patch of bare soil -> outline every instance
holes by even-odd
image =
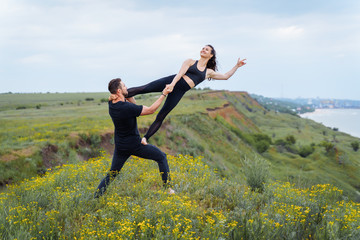
[[[232,120],[232,118],[242,119],[243,117],[236,109],[229,104],[225,104],[221,107],[217,107],[213,109],[208,108],[207,110],[210,117],[214,118],[218,115],[219,115],[224,118],[227,122],[234,126],[236,126],[235,125]]]
[[[228,103],[226,103],[221,107],[211,108],[207,108],[208,115],[213,118],[214,118],[219,115],[220,116],[225,119],[228,123],[235,127],[237,127],[241,129],[242,130],[247,130],[243,128],[245,127],[246,128],[257,129],[256,125],[252,122],[252,120],[247,117],[242,113],[236,110],[233,106]],[[233,118],[240,120],[243,126],[235,124],[232,119],[235,119]]]
[[[57,161],[56,154],[58,151],[58,147],[54,145],[50,144],[49,144],[41,150],[41,154],[43,161],[43,163],[44,167],[49,168],[55,165]]]
[[[28,157],[34,154],[36,150],[34,147],[28,147],[30,148],[26,148],[14,151],[12,153],[8,154],[7,154],[0,156],[0,161],[6,162],[15,160],[16,159],[20,157]]]
[[[114,135],[113,132],[108,132],[101,134],[101,148],[103,148],[107,154],[113,154],[114,150],[114,144],[112,144],[113,136]]]

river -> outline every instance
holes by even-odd
[[[324,125],[328,127],[334,128],[338,128],[339,131],[347,133],[355,137],[360,138],[360,109],[317,109],[313,112],[299,115],[303,118],[311,119]]]

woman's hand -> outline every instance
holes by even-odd
[[[166,86],[162,92],[162,94],[166,95],[165,96],[169,94],[172,90],[170,92],[170,90],[169,86],[171,85],[166,85]]]
[[[246,59],[240,60],[240,59],[239,57],[237,64],[236,63],[237,67],[241,67],[247,63],[243,61],[247,60]]]
[[[174,87],[175,84],[171,83],[171,84],[166,85],[167,90],[168,88],[169,93],[171,93],[173,91]]]
[[[115,94],[111,94],[109,97],[109,101],[112,101],[117,99],[119,97]]]

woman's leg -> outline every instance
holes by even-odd
[[[170,75],[172,76],[165,77],[151,82],[145,85],[137,87],[133,87],[128,89],[128,96],[126,97],[132,97],[139,94],[143,94],[153,92],[160,92],[164,89],[167,84],[170,84],[175,76],[176,75]]]
[[[169,94],[168,95],[166,100],[162,108],[156,117],[155,121],[152,124],[144,137],[148,140],[154,133],[156,133],[162,124],[162,123],[165,118],[170,112],[179,102],[185,93],[186,91],[179,89],[178,90],[175,86],[174,91]]]
[[[100,183],[94,195],[95,198],[102,196],[105,192],[108,186],[114,179],[119,173],[123,166],[126,161],[130,156],[129,154],[118,151],[116,147],[115,148],[111,167],[109,172],[105,177]]]

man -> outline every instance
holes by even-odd
[[[110,171],[100,183],[95,193],[94,197],[97,198],[103,195],[111,181],[117,176],[127,159],[132,155],[153,160],[157,162],[160,170],[162,180],[165,186],[169,179],[169,169],[166,154],[156,147],[150,144],[146,145],[141,144],[141,140],[137,125],[137,117],[140,116],[152,114],[156,111],[170,91],[167,85],[159,97],[150,107],[138,105],[137,106],[134,97],[128,99],[126,98],[128,93],[125,85],[119,77],[110,81],[108,86],[111,96],[108,103],[109,107],[109,113],[114,124],[115,130],[114,136],[115,142],[115,148]],[[173,194],[175,191],[169,188],[169,193]]]

